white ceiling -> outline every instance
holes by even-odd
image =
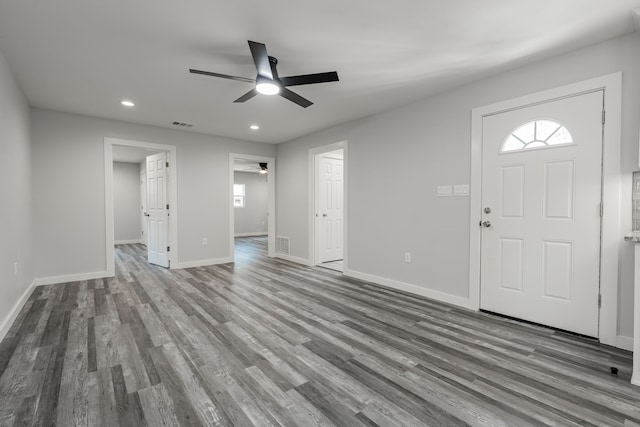
[[[634,31],[631,9],[640,7],[640,0],[428,0],[330,0],[318,2],[246,0],[242,1],[198,0],[108,0],[0,0],[0,47],[32,106],[171,128],[173,120],[194,123],[194,127],[182,130],[271,143],[283,142],[340,123],[384,111],[479,78]],[[278,74],[284,76],[337,70],[341,81],[291,88],[316,104],[304,109],[282,98],[261,95],[242,104],[232,102],[252,87],[247,83],[189,74],[189,67],[251,78],[256,75],[246,40],[265,42],[269,54],[279,59]],[[128,110],[119,104],[125,98],[137,103]],[[254,123],[262,128],[256,132],[248,128]]]

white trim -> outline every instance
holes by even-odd
[[[181,269],[188,268],[192,268],[206,266],[231,263],[233,262],[233,258],[229,257],[214,259],[191,261],[178,263],[176,266],[172,266],[172,268]]]
[[[35,279],[26,289],[5,318],[0,325],[0,342],[4,339],[22,309],[28,300],[36,286]]]
[[[289,255],[280,253],[275,253],[275,258],[283,259],[284,260],[299,264],[301,264],[306,266],[310,266],[309,260],[307,259],[302,258]]]
[[[268,232],[263,232],[257,231],[259,232],[253,232],[239,233],[235,233],[234,236],[237,237],[245,237],[264,236],[268,236]]]
[[[139,239],[134,239],[132,240],[117,240],[113,243],[117,244],[141,244],[143,240]]]
[[[168,254],[170,262],[170,268],[175,268],[173,264],[178,264],[178,226],[177,183],[177,147],[170,145],[108,137],[104,137],[105,203],[105,241],[107,277],[115,276],[114,238],[113,174],[113,146],[118,145],[142,148],[158,152],[167,152],[169,156],[170,169],[168,187],[168,201],[171,207],[169,221],[169,243],[171,250]]]
[[[346,269],[342,272],[346,276],[369,282],[396,290],[407,292],[432,299],[437,301],[446,303],[469,309],[473,309],[467,298],[460,297],[416,285],[382,277],[360,272]]]
[[[308,192],[309,196],[308,203],[308,250],[309,258],[307,262],[309,266],[314,266],[318,264],[318,259],[316,239],[316,219],[315,215],[316,197],[315,183],[317,170],[317,157],[321,154],[341,149],[343,150],[344,177],[343,188],[343,265],[345,270],[348,269],[348,213],[349,201],[348,190],[349,186],[348,143],[347,139],[334,143],[309,149],[308,156]]]
[[[617,336],[616,340],[616,344],[615,347],[629,351],[633,351],[633,342],[634,342],[633,338],[629,337],[621,336]]]
[[[276,219],[276,184],[276,165],[274,157],[269,157],[246,154],[234,153],[229,153],[229,244],[229,252],[231,260],[230,262],[234,262],[235,256],[234,243],[235,233],[235,220],[233,200],[234,168],[234,159],[240,159],[267,163],[268,205],[267,233],[268,237],[268,257],[275,257]]]
[[[623,238],[620,228],[621,181],[620,176],[621,114],[622,74],[618,72],[572,84],[477,108],[472,109],[470,199],[470,259],[469,282],[469,307],[479,310],[480,290],[480,273],[481,233],[477,223],[481,217],[482,141],[482,120],[484,116],[495,114],[524,106],[536,104],[559,98],[603,89],[606,115],[606,124],[604,128],[603,155],[603,201],[604,207],[602,223],[600,291],[602,295],[602,303],[599,319],[599,338],[602,343],[617,346],[618,278],[619,245]]]
[[[102,278],[111,277],[115,276],[108,271],[101,271],[97,272],[83,273],[76,274],[38,278],[35,279],[36,286],[45,285],[49,285],[87,280],[99,279]]]

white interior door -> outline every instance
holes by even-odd
[[[142,171],[141,174],[140,184],[141,184],[140,192],[141,198],[141,240],[142,244],[147,245],[148,224],[147,217],[147,186],[146,171]],[[146,167],[146,159],[145,161],[145,169]]]
[[[148,234],[147,238],[148,261],[153,264],[165,267],[169,267],[168,225],[169,208],[167,194],[168,173],[167,160],[167,154],[164,152],[146,157],[147,195],[147,226]]]
[[[318,226],[319,234],[318,238],[319,258],[320,263],[343,259],[343,194],[344,172],[344,163],[342,149],[334,152],[325,153],[318,156],[318,203],[316,212],[318,217]]]
[[[557,100],[489,116],[483,118],[482,196],[481,308],[490,311],[594,337],[598,336],[602,150],[603,119],[603,92],[599,91]]]

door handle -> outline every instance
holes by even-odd
[[[487,228],[491,227],[491,222],[489,221],[483,221],[482,224],[483,227]]]
[[[321,216],[326,217],[327,217],[327,214],[325,213]]]
[[[145,212],[144,215],[144,216],[148,217],[151,215]]]

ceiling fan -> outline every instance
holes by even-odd
[[[242,103],[252,98],[258,94],[273,95],[277,94],[295,103],[304,108],[306,108],[314,103],[286,88],[292,86],[331,82],[340,80],[336,71],[329,72],[283,77],[279,77],[277,71],[277,66],[278,60],[274,57],[268,56],[265,44],[252,41],[248,41],[251,52],[257,71],[257,77],[253,79],[193,69],[188,69],[192,73],[252,83],[256,84],[254,88],[233,102]]]

